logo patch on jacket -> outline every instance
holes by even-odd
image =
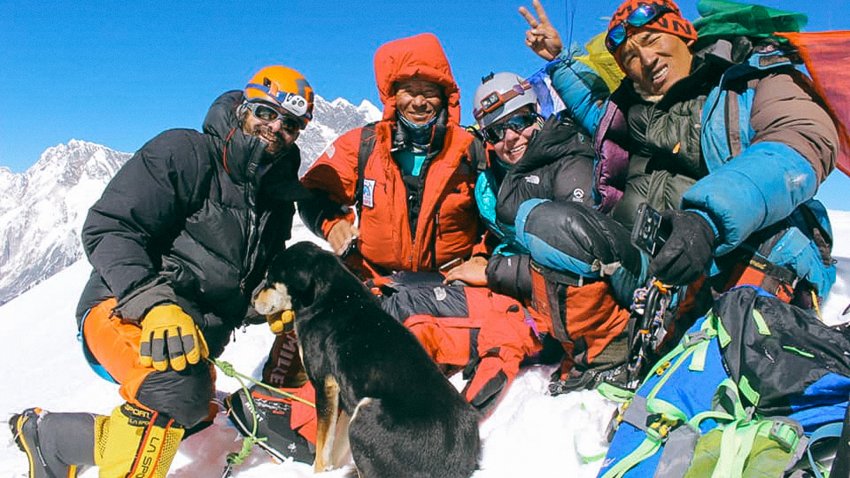
[[[374,192],[376,181],[371,179],[364,179],[363,186],[362,206],[372,208],[374,207]]]
[[[532,174],[525,177],[524,180],[528,183],[536,185],[540,183],[540,179],[538,175],[536,175]]]
[[[577,188],[572,192],[572,196],[571,200],[575,202],[581,202],[583,201],[585,196],[585,192],[582,188]]]

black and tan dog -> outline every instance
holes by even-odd
[[[374,295],[332,254],[311,243],[303,242],[294,245],[276,257],[269,268],[265,282],[254,296],[254,309],[265,315],[284,313],[284,318],[294,316],[294,325],[308,377],[316,389],[318,429],[315,469],[318,473],[334,466],[335,450],[345,433],[339,430],[347,420],[338,416],[340,410],[350,417],[348,435],[351,451],[359,476],[371,478],[438,478],[469,477],[476,469],[480,448],[477,413],[439,371],[412,333],[382,310]]]

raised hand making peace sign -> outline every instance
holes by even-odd
[[[539,56],[548,61],[553,59],[561,52],[563,45],[559,34],[552,24],[539,0],[533,0],[532,4],[539,20],[525,7],[520,7],[519,12],[525,19],[531,28],[526,31],[526,37],[525,42],[527,46]]]

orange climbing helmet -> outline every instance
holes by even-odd
[[[263,68],[253,75],[244,89],[245,102],[263,101],[276,106],[300,120],[302,129],[306,127],[308,122],[312,119],[312,114],[314,103],[314,96],[313,89],[302,74],[296,70],[282,65],[271,65]]]

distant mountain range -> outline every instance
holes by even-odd
[[[80,259],[84,254],[80,241],[80,232],[89,207],[99,198],[106,184],[132,154],[113,150],[106,146],[73,139],[66,144],[57,145],[44,151],[37,162],[25,172],[16,174],[0,166],[0,280],[0,306],[28,289]],[[380,118],[381,111],[366,100],[357,107],[343,98],[329,101],[317,96],[314,109],[314,119],[300,136],[298,143],[302,152],[302,174],[335,138],[349,130]]]

